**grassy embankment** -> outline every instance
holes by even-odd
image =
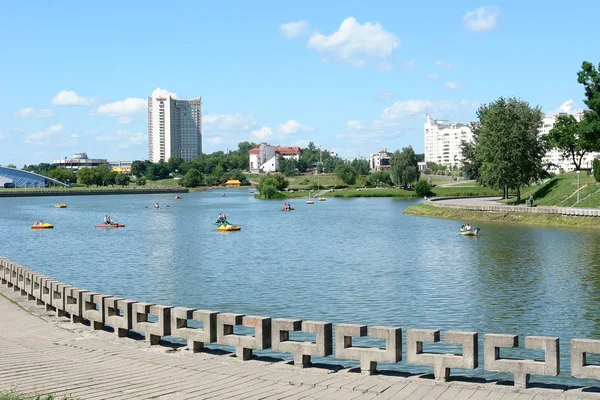
[[[423,204],[412,206],[405,210],[406,214],[459,220],[501,222],[512,222],[533,225],[568,227],[600,228],[600,218],[596,217],[561,216],[562,215],[515,212],[490,212],[472,211],[439,207]],[[579,178],[579,192],[580,202],[577,204],[577,173],[563,174],[555,177],[541,185],[529,187],[523,190],[521,204],[523,204],[530,194],[534,195],[535,203],[540,206],[595,208],[600,207],[600,184],[591,177],[582,172]],[[516,199],[509,199],[506,204],[517,204]]]

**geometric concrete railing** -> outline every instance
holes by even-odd
[[[162,337],[169,336],[187,340],[189,351],[201,351],[205,343],[215,343],[235,347],[236,356],[242,360],[250,359],[253,349],[261,350],[271,348],[275,351],[293,354],[295,366],[302,367],[310,365],[311,356],[332,356],[333,339],[331,323],[270,318],[178,307],[165,306],[122,299],[77,288],[51,279],[25,267],[0,257],[0,283],[60,316],[68,316],[74,324],[86,319],[94,329],[113,328],[118,337],[125,337],[132,331],[143,334],[150,345],[157,345]],[[525,336],[525,348],[545,351],[545,361],[505,359],[500,357],[500,348],[518,348],[517,335],[485,334],[484,339],[484,370],[513,373],[515,386],[526,388],[531,375],[557,376],[560,370],[559,339],[555,337]],[[474,332],[445,332],[445,343],[463,345],[462,355],[429,353],[423,351],[423,342],[440,342],[440,330],[409,329],[407,336],[407,364],[432,367],[436,380],[448,380],[451,368],[474,369],[478,367],[478,334]],[[401,328],[387,327],[370,327],[369,337],[385,340],[385,349],[352,346],[352,338],[367,336],[367,325],[338,324],[335,328],[337,358],[359,361],[362,374],[373,374],[378,362],[395,363],[402,360]],[[571,373],[573,377],[600,380],[600,365],[591,365],[586,362],[586,354],[600,354],[600,340],[571,339]],[[316,334],[315,341],[302,342],[289,339],[289,334],[292,330]],[[254,336],[235,334],[233,328],[238,325],[254,328]],[[202,328],[188,328],[188,321],[202,322]],[[152,322],[150,315],[156,316]]]

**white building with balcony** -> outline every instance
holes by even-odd
[[[272,146],[263,141],[259,146],[249,150],[249,170],[256,173],[261,172],[277,172],[280,170],[279,165],[279,158],[280,156],[286,159],[300,160],[302,153],[302,149],[297,146]]]
[[[425,149],[424,154],[425,163],[437,163],[448,167],[461,166],[463,158],[460,144],[464,141],[468,143],[473,141],[473,137],[472,132],[469,126],[459,123],[451,123],[445,120],[435,120],[428,114],[426,114],[426,120],[424,126]]]
[[[369,161],[371,171],[378,171],[385,170],[391,168],[391,164],[390,163],[391,159],[391,155],[387,152],[387,148],[376,153],[371,154]]]

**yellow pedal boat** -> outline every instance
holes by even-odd
[[[223,224],[216,228],[217,231],[237,231],[241,230],[241,227],[236,225]]]
[[[55,203],[55,208],[67,208],[67,203],[57,203],[56,205]]]
[[[54,227],[52,224],[46,223],[42,223],[44,224],[39,224],[35,225],[35,224],[30,227],[33,229],[50,229]]]

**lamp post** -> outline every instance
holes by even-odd
[[[580,201],[580,195],[579,191],[580,183],[580,172],[578,169],[577,174],[577,178],[578,176],[577,183],[577,203],[581,202]]]

